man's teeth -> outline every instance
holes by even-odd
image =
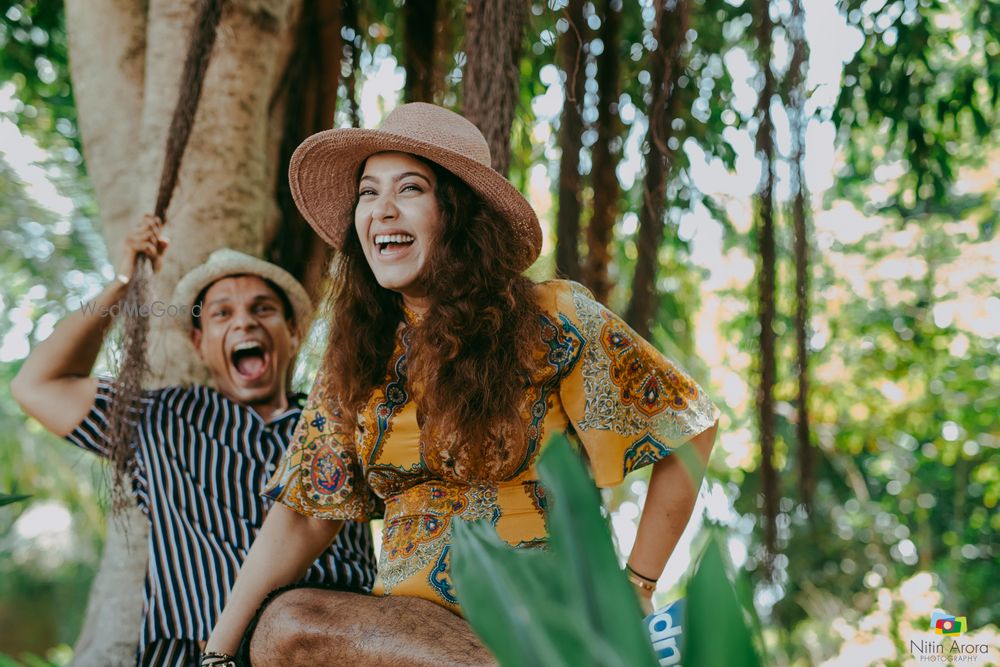
[[[234,352],[238,352],[246,350],[257,349],[261,349],[261,344],[257,342],[251,341],[247,341],[237,344],[233,349]]]
[[[412,236],[407,234],[394,234],[390,235],[375,235],[375,244],[379,245],[391,243],[407,243],[412,242],[416,239]]]

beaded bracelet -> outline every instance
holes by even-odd
[[[199,663],[200,667],[238,667],[234,656],[225,653],[215,652],[202,653]]]

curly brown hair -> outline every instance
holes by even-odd
[[[442,218],[442,231],[429,256],[422,280],[428,291],[428,314],[409,327],[407,359],[407,386],[420,388],[416,400],[421,429],[421,453],[428,468],[443,476],[469,482],[496,482],[513,476],[527,454],[527,426],[523,406],[540,342],[541,310],[533,294],[534,283],[518,273],[510,247],[509,229],[472,189],[460,179],[434,163],[423,160],[437,175],[435,192]],[[351,230],[334,261],[332,289],[328,298],[331,326],[324,366],[325,394],[333,399],[348,424],[352,425],[374,389],[385,382],[398,329],[404,318],[401,295],[379,286],[366,260],[358,235]]]

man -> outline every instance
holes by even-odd
[[[150,525],[141,635],[137,639],[137,665],[187,667],[198,664],[199,652],[224,605],[238,571],[263,520],[268,503],[258,494],[289,443],[301,412],[301,397],[287,394],[287,384],[296,351],[307,330],[313,307],[303,287],[282,268],[232,250],[219,250],[180,280],[171,305],[190,315],[178,321],[211,374],[214,386],[169,387],[144,392],[130,466],[134,494]],[[139,252],[148,256],[157,270],[167,246],[160,220],[149,215],[125,240],[121,273],[92,302],[62,321],[47,340],[35,347],[11,385],[12,393],[24,410],[52,432],[85,449],[106,457],[112,453],[107,420],[115,391],[110,381],[90,375],[117,305],[123,297]],[[374,576],[374,558],[368,524],[350,524],[310,568],[304,580],[323,586],[358,592],[370,590]]]

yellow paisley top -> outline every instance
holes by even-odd
[[[470,485],[434,476],[422,460],[417,410],[406,383],[407,328],[401,327],[385,380],[359,414],[356,432],[348,433],[318,389],[313,389],[290,447],[263,493],[301,513],[318,518],[364,521],[384,514],[383,542],[374,593],[423,597],[461,614],[449,575],[450,529],[454,518],[491,520],[501,538],[516,548],[545,543],[545,493],[538,483],[534,462],[540,446],[551,434],[566,430],[581,443],[598,486],[615,486],[631,471],[654,462],[715,423],[719,412],[702,389],[688,376],[576,283],[554,280],[536,286],[544,317],[540,333],[547,355],[527,392],[529,448],[516,476],[495,485]]]

